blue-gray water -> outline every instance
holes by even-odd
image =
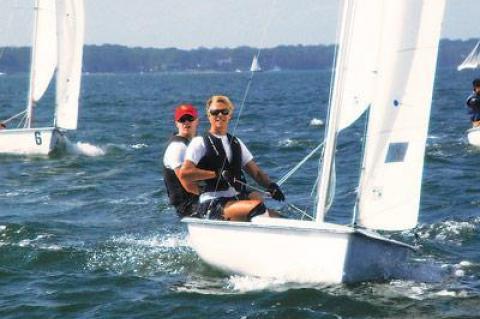
[[[246,74],[200,74],[88,75],[83,77],[79,130],[68,134],[71,141],[68,151],[48,157],[0,156],[0,318],[372,318],[478,318],[480,311],[480,150],[466,145],[463,135],[469,124],[463,103],[475,73],[440,70],[437,76],[425,165],[420,222],[417,229],[397,234],[393,237],[423,247],[414,259],[426,263],[406,273],[404,279],[381,283],[365,283],[349,286],[300,286],[276,280],[257,279],[220,273],[203,263],[188,246],[185,228],[168,205],[161,175],[160,158],[166,141],[173,130],[172,108],[180,102],[191,102],[203,109],[204,102],[212,94],[227,94],[239,105],[247,83]],[[312,119],[324,119],[329,87],[329,72],[277,72],[256,74],[237,132],[254,154],[258,163],[277,180],[322,140],[324,126],[310,125]],[[349,222],[358,174],[360,145],[363,123],[358,123],[340,137],[336,201],[330,218],[343,223]],[[316,176],[317,159],[309,162],[283,186],[289,201],[310,210],[310,192]],[[26,76],[0,76],[0,118],[23,108],[26,91]],[[37,110],[40,124],[49,124],[51,91]],[[200,131],[206,130],[206,119],[203,115]]]

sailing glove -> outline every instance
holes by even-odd
[[[279,186],[275,183],[273,182],[268,186],[267,190],[271,195],[272,198],[278,201],[284,201],[285,199],[285,197]]]

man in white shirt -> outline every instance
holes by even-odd
[[[182,182],[179,178],[179,173],[181,166],[184,161],[187,146],[196,133],[199,121],[197,109],[193,105],[187,104],[182,104],[177,107],[175,111],[175,123],[178,133],[170,138],[163,159],[163,169],[164,181],[166,186],[170,204],[176,208],[177,213],[180,217],[191,216],[196,213],[198,204],[198,193],[199,195],[198,185],[194,182]]]
[[[267,211],[262,199],[258,195],[250,196],[243,190],[245,180],[243,175],[243,171],[247,172],[257,183],[265,187],[275,200],[283,201],[285,197],[277,184],[272,182],[266,174],[256,164],[251,153],[240,139],[228,134],[228,124],[231,119],[234,108],[233,103],[225,96],[212,96],[207,103],[206,110],[211,127],[209,133],[202,137],[195,137],[189,145],[185,155],[185,160],[180,171],[180,179],[186,183],[202,181],[205,185],[200,196],[199,215],[207,218],[225,220],[246,221]]]

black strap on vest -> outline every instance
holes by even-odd
[[[245,181],[245,180],[242,170],[242,156],[241,145],[237,138],[229,134],[227,136],[231,148],[232,154],[231,162],[228,160],[221,138],[216,137],[210,133],[208,133],[203,136],[206,152],[197,165],[198,168],[219,172],[223,169],[229,170],[232,173],[236,180]],[[216,179],[205,180],[205,192],[211,192],[227,190],[229,186],[225,181]],[[242,191],[244,186],[239,183],[235,183],[235,185],[231,185],[238,191]]]

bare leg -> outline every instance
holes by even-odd
[[[263,201],[258,200],[247,200],[231,201],[227,202],[224,208],[223,215],[226,220],[239,221],[246,221],[249,213],[257,206]]]

